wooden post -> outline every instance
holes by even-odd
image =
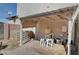
[[[69,55],[70,53],[71,47],[70,49],[71,44],[69,43],[71,43],[72,35],[72,21],[70,21],[72,20],[68,21],[68,44],[67,45],[68,49],[67,52],[68,50],[67,54]]]
[[[19,46],[22,46],[22,24],[20,19],[18,18],[16,22],[16,24],[20,25],[20,42]]]
[[[22,24],[20,24],[20,46],[22,46]]]
[[[68,49],[67,54],[70,55],[71,50],[70,52],[71,48],[71,43],[70,45],[71,41],[71,40],[75,39],[73,38],[74,34],[72,36],[72,32],[74,28],[72,27],[74,27],[74,23],[79,12],[79,6],[78,6],[75,12],[74,14],[73,12],[73,15],[71,19],[69,19],[68,26],[68,44],[67,45]]]

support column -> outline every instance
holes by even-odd
[[[75,12],[74,11],[73,15],[71,19],[69,19],[68,26],[68,44],[67,45],[68,49],[67,54],[70,55],[71,49],[71,40],[74,40],[74,37],[73,39],[74,33],[73,35],[72,37],[72,32],[74,28],[72,27],[74,27],[74,23],[79,12],[79,6],[77,6],[77,8]]]
[[[16,19],[16,25],[17,23],[20,27],[20,31],[19,29],[20,33],[20,41],[19,46],[22,46],[22,24],[20,19],[18,19],[20,18]]]
[[[67,54],[70,55],[71,50],[70,52],[71,49],[71,45],[72,33],[72,21],[70,21],[72,20],[68,21],[68,44],[67,45],[68,49]]]
[[[22,46],[22,24],[20,24],[20,46]]]

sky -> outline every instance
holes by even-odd
[[[17,14],[17,4],[15,3],[0,3],[0,22],[6,22],[8,20],[6,19],[8,16],[8,12],[12,12],[12,16],[18,15]]]

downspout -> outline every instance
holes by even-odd
[[[72,27],[74,27],[74,23],[78,14],[79,10],[79,5],[78,5],[76,10],[74,14],[73,12],[72,18],[68,21],[68,44],[67,45],[68,49],[67,54],[70,55],[71,53],[71,40],[75,38],[71,38],[74,36],[72,36],[72,32],[74,28]],[[73,33],[73,35],[74,35],[74,34]]]

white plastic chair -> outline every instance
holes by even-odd
[[[40,44],[43,46],[45,46],[45,39],[41,38],[40,40]]]
[[[52,47],[54,43],[54,40],[52,39],[46,39],[47,44],[46,45],[47,47],[50,46]]]

